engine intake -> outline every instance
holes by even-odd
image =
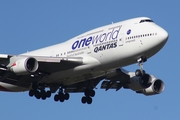
[[[165,87],[164,82],[162,80],[158,79],[154,80],[151,86],[145,89],[138,91],[135,92],[140,93],[141,93],[147,96],[152,95],[159,94],[164,91]]]
[[[27,58],[23,58],[18,60],[10,67],[10,71],[11,71],[18,75],[25,75],[33,73],[37,71],[38,67],[38,63],[36,59],[31,57],[25,57]]]

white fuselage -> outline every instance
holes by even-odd
[[[108,71],[128,65],[136,63],[138,58],[142,56],[148,58],[156,53],[163,47],[166,42],[168,37],[168,33],[163,29],[157,25],[153,22],[144,22],[140,23],[140,20],[149,19],[145,17],[141,17],[120,22],[97,28],[82,34],[67,41],[60,44],[55,45],[48,47],[36,50],[31,52],[25,53],[23,55],[36,56],[40,56],[63,57],[83,57],[83,65],[75,67],[75,68],[64,71],[57,72],[47,76],[42,79],[41,82],[57,83],[61,83],[65,85],[73,84],[79,82],[86,80],[92,79],[106,74]]]

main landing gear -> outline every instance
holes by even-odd
[[[95,91],[90,89],[86,89],[84,93],[85,96],[82,97],[81,101],[84,105],[86,102],[87,104],[91,104],[92,102],[92,97],[96,96],[95,95]]]
[[[32,88],[29,92],[29,96],[32,97],[34,96],[38,99],[42,98],[40,99],[45,100],[46,98],[50,98],[51,96],[51,91],[47,91],[45,90],[45,86],[43,85],[38,85],[34,83],[32,84]]]
[[[58,94],[57,93],[54,97],[54,101],[55,101],[58,102],[56,101],[64,102],[64,101],[69,99],[70,96],[69,93],[64,92],[63,88],[60,88]]]
[[[32,84],[32,88],[29,92],[29,96],[32,97],[34,96],[35,97],[38,99],[40,99],[45,100],[46,98],[50,98],[52,93],[51,92],[50,90],[47,91],[46,92],[45,87],[49,87],[47,85],[43,84],[38,84],[34,83]],[[92,101],[92,97],[96,96],[95,95],[95,90],[94,92],[93,88],[89,87],[91,88],[86,88],[85,92],[84,90],[84,95],[81,99],[81,102],[84,104],[91,104],[93,100]],[[54,101],[59,102],[57,101],[64,102],[65,100],[69,100],[70,96],[69,93],[66,92],[66,88],[65,88],[61,86],[59,89],[58,93],[56,95],[55,93],[54,100]]]

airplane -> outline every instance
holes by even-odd
[[[70,98],[70,93],[84,93],[80,101],[84,104],[92,104],[92,99],[95,95],[95,89],[98,84],[101,83],[100,88],[105,90],[114,89],[117,91],[122,88],[127,89],[131,89],[137,93],[146,95],[146,96],[159,94],[164,91],[165,86],[163,81],[150,74],[146,73],[143,67],[144,62],[161,50],[168,40],[168,32],[159,26],[151,19],[147,17],[138,17],[99,27],[79,35],[65,42],[47,47],[17,55],[5,54],[0,54],[0,91],[13,92],[18,92],[29,91],[29,96],[44,100],[51,97],[54,92],[54,101],[64,102]],[[127,71],[122,67],[137,63],[138,63],[139,68],[133,72]]]

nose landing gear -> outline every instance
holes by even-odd
[[[137,60],[138,64],[140,68],[141,69],[137,69],[135,72],[135,75],[139,77],[141,77],[145,75],[146,74],[144,69],[143,71],[143,63],[147,61],[147,58],[146,57],[142,57],[138,59]]]

